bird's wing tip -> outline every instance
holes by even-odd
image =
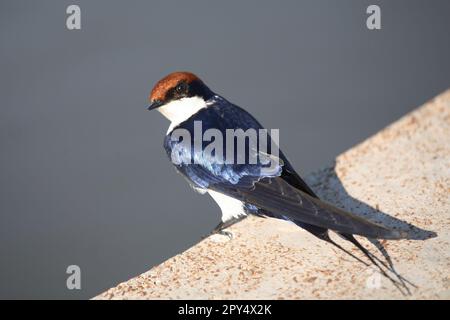
[[[413,230],[411,231],[397,230],[392,230],[384,239],[399,240],[403,239],[408,240],[425,240],[433,238],[435,238],[438,236],[436,232],[432,231],[424,230],[420,230],[419,234]]]

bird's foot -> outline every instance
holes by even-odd
[[[218,243],[224,243],[229,241],[232,240],[233,236],[232,232],[221,230],[210,234],[210,236],[208,237],[210,241]]]
[[[216,234],[222,235],[228,237],[230,241],[231,240],[233,239],[233,233],[229,231],[225,230],[219,230]]]
[[[221,229],[223,230],[215,230],[206,235],[202,237],[202,241],[208,238],[214,239],[212,240],[216,242],[221,242],[228,241],[233,239],[233,233],[229,231],[225,230]]]
[[[204,239],[210,237],[217,240],[214,241],[219,242],[223,242],[223,235],[224,236],[228,238],[227,241],[232,240],[234,236],[232,232],[230,231],[226,231],[225,229],[244,219],[247,216],[240,216],[242,217],[234,218],[225,222],[221,221],[213,230],[211,233],[201,239]],[[219,238],[222,238],[222,240],[219,240]]]

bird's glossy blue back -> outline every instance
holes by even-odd
[[[258,130],[263,128],[259,122],[247,112],[241,108],[231,103],[219,96],[213,96],[208,102],[208,107],[201,110],[191,117],[174,128],[165,138],[164,145],[169,158],[173,159],[174,150],[178,153],[184,152],[183,157],[174,163],[178,170],[196,187],[203,188],[207,188],[212,184],[227,184],[251,187],[255,181],[257,181],[263,177],[281,175],[281,165],[271,172],[269,174],[263,169],[265,165],[258,159],[257,163],[252,163],[249,161],[251,152],[259,152],[256,150],[251,150],[248,139],[245,143],[246,149],[245,159],[244,163],[236,163],[238,148],[234,148],[234,159],[233,163],[216,163],[206,154],[202,152],[211,141],[198,141],[208,129],[215,129],[220,131],[225,140],[227,129],[241,129],[245,131],[249,129],[253,129]],[[189,151],[187,146],[181,144],[179,137],[174,137],[179,130],[185,130],[189,132],[191,141]],[[271,136],[267,135],[267,153],[271,153],[270,137]],[[224,140],[223,145],[223,155],[227,155],[227,144]],[[196,125],[198,134],[199,123],[201,123],[201,135],[195,135]],[[200,151],[195,149],[195,143],[201,143],[202,147]],[[257,138],[259,147],[260,137],[258,134]]]

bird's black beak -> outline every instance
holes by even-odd
[[[152,102],[147,108],[147,110],[151,110],[156,109],[162,106],[163,105],[162,101],[158,100],[156,100]]]

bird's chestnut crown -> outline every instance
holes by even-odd
[[[188,97],[198,96],[206,100],[213,94],[211,90],[194,74],[189,72],[174,72],[159,80],[153,88],[149,97],[150,103],[149,110],[158,108],[172,101]]]

